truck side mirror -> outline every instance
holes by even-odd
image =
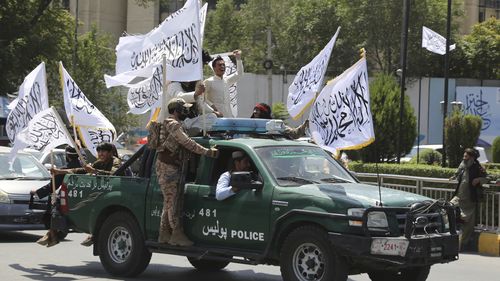
[[[241,189],[245,189],[262,190],[263,186],[263,183],[259,181],[256,181],[252,179],[252,172],[246,171],[244,172],[232,172],[231,175],[230,185]]]

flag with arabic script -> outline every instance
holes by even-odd
[[[15,144],[16,135],[27,126],[29,121],[39,112],[48,108],[48,92],[47,88],[45,64],[43,61],[30,73],[25,78],[23,82],[19,88],[18,97],[7,106],[11,110],[8,115],[5,126],[6,131],[10,141]]]
[[[437,54],[444,55],[446,52],[446,39],[442,36],[436,32],[424,26],[422,28],[422,48],[425,48],[430,51]],[[449,46],[450,51],[455,49],[456,45],[454,44]]]
[[[11,164],[17,155],[17,151],[26,148],[31,148],[39,151],[43,154],[46,153],[60,145],[67,144],[73,144],[67,132],[65,125],[62,123],[58,114],[52,106],[38,113],[30,120],[25,128],[18,134],[16,142],[13,146],[9,160]]]
[[[361,148],[368,145],[374,141],[375,137],[374,133],[372,116],[370,108],[370,99],[366,59],[364,57],[339,76],[328,83],[323,89],[315,101],[311,109],[309,120],[311,136],[318,145],[338,156],[341,150],[352,150]]]
[[[74,122],[73,126],[75,126],[83,145],[89,149],[95,157],[97,154],[96,147],[103,142],[113,142],[116,137],[116,132],[114,127],[111,123],[90,101],[84,94],[69,74],[64,68],[62,62],[60,62],[59,67],[64,98],[64,102],[66,114],[70,122]]]
[[[298,119],[309,105],[313,102],[316,95],[322,86],[325,74],[331,54],[340,30],[339,26],[336,32],[329,42],[319,54],[309,63],[299,70],[288,90],[287,105],[288,112],[293,119]]]
[[[134,81],[137,77],[149,78],[153,72],[153,68],[162,64],[163,55],[166,55],[167,63],[166,75],[168,80],[173,81],[189,81],[202,80],[203,76],[202,69],[202,52],[200,22],[200,9],[198,0],[187,0],[183,7],[169,16],[156,28],[144,35],[126,36],[120,38],[116,50],[117,59],[116,64],[116,76],[105,75],[105,79],[107,88],[120,85],[128,85]]]

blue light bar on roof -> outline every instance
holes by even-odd
[[[279,134],[284,131],[284,125],[282,120],[276,120],[248,118],[218,118],[212,126],[208,131],[211,132],[223,132],[246,133],[262,133]]]

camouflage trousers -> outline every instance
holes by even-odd
[[[176,229],[179,225],[180,218],[179,217],[180,212],[176,212],[177,196],[178,196],[177,187],[179,181],[180,175],[180,168],[176,166],[172,165],[166,164],[160,161],[156,161],[156,171],[159,185],[162,191],[164,200],[160,226],[160,229]]]

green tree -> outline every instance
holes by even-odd
[[[446,118],[445,125],[446,148],[447,156],[447,160],[450,167],[458,167],[462,159],[465,148],[471,148],[475,146],[480,134],[482,123],[482,119],[478,116],[467,114],[469,115],[464,115],[462,111],[456,110],[450,116]]]
[[[500,163],[500,136],[497,136],[494,140],[492,144],[492,161],[495,163]]]
[[[472,33],[463,37],[457,44],[457,53],[452,55],[458,63],[453,64],[452,72],[454,76],[461,77],[465,77],[483,79],[500,79],[500,19],[491,18],[486,21],[474,25]]]
[[[342,14],[342,23],[349,25],[351,30],[356,36],[351,39],[354,45],[362,45],[366,47],[368,60],[371,64],[372,69],[379,70],[385,73],[392,73],[400,67],[400,54],[403,7],[403,1],[385,0],[372,1],[368,0],[351,1],[347,0],[340,0],[345,9]],[[421,75],[432,76],[436,75],[441,76],[443,71],[442,62],[440,56],[421,49],[422,27],[424,25],[441,34],[445,34],[447,5],[446,1],[436,0],[410,1],[410,13],[408,37],[408,77]],[[454,3],[452,11],[454,19],[458,18],[463,12],[459,3]],[[458,20],[452,20],[452,35],[456,36],[458,28]]]
[[[218,53],[230,51],[241,48],[239,40],[242,36],[242,32],[240,18],[236,9],[236,6],[233,0],[221,0],[217,2],[216,9],[208,12],[204,38],[204,44],[210,53]]]
[[[7,0],[0,5],[0,24],[2,31],[0,35],[0,95],[4,95],[16,92],[24,77],[42,61],[49,62],[52,60],[57,60],[67,53],[71,53],[72,47],[72,38],[74,27],[74,20],[67,10],[63,9],[58,1],[45,0],[31,1]]]
[[[364,162],[388,161],[397,157],[397,141],[399,137],[399,113],[400,93],[398,85],[393,76],[385,74],[379,74],[370,84],[370,94],[371,110],[374,123],[375,141],[365,148],[361,150],[361,156]],[[404,99],[403,124],[403,130],[401,138],[401,156],[407,154],[411,149],[416,137],[416,119],[408,98],[405,94]]]
[[[112,43],[112,38],[105,34],[98,32],[96,26],[92,26],[90,31],[78,37],[77,67],[73,68],[68,67],[72,59],[72,53],[68,53],[61,60],[72,77],[86,96],[110,121],[118,132],[126,131],[129,127],[137,124],[138,120],[136,115],[126,114],[128,107],[126,100],[126,94],[120,92],[119,88],[106,88],[103,75],[114,73],[115,63],[115,57],[114,50],[109,47]],[[62,95],[59,80],[59,73],[57,68],[51,69],[51,80],[54,82],[49,84],[53,98],[50,98],[52,104],[62,107],[63,99],[57,97]]]

